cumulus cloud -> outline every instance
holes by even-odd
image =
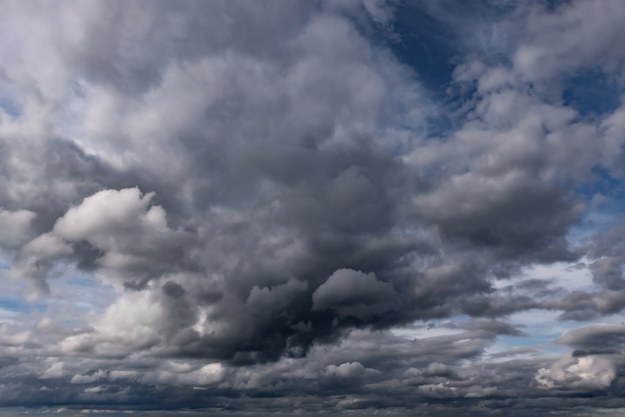
[[[549,368],[542,368],[537,371],[535,378],[539,385],[544,388],[557,388],[567,390],[584,390],[607,389],[614,383],[623,365],[623,355],[625,328],[622,324],[595,324],[568,331],[559,338],[558,342],[574,348],[571,358],[564,358],[556,362]]]
[[[536,375],[536,380],[543,388],[586,389],[606,389],[615,379],[617,370],[613,359],[593,356],[586,356],[577,359],[572,363],[568,362],[556,364],[550,368],[543,368],[539,369]]]

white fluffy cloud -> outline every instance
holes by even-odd
[[[555,364],[550,368],[543,368],[539,369],[535,377],[540,386],[544,388],[552,388],[575,389],[585,390],[590,389],[605,389],[614,381],[617,371],[617,362],[614,358],[593,356],[585,356],[572,361],[562,361]]]

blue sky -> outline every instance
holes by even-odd
[[[530,1],[462,0],[171,1],[24,2],[4,0],[0,24],[0,283],[0,414],[13,415],[317,415],[528,416],[620,415],[624,407],[625,209],[623,154],[625,139],[623,8],[619,0]]]

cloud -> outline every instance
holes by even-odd
[[[382,314],[394,308],[399,298],[390,284],[378,281],[374,274],[365,274],[359,271],[341,269],[336,271],[312,293],[313,310],[335,309],[342,316],[352,316],[358,318],[366,318],[370,315]]]
[[[622,211],[623,106],[595,114],[567,101],[565,92],[585,81],[577,76],[593,70],[622,91],[621,13],[615,0],[520,4],[487,0],[468,5],[455,1],[407,3],[361,0],[181,3],[116,1],[46,4],[8,1],[0,25],[0,260],[0,368],[0,405],[188,409],[313,413],[362,411],[395,413],[496,415],[505,407],[512,416],[556,412],[574,416],[600,405],[614,409],[623,406],[622,333],[618,315],[625,306]],[[581,263],[589,278],[581,285],[572,268]]]
[[[535,379],[542,387],[549,388],[557,387],[567,389],[603,389],[609,387],[616,377],[616,367],[613,359],[590,356],[578,358],[572,363],[559,363],[555,365],[550,369],[544,368],[539,369]]]
[[[565,358],[558,361],[549,368],[540,368],[535,377],[540,386],[547,388],[558,388],[568,390],[581,390],[606,389],[614,383],[623,364],[622,357],[624,337],[624,326],[613,324],[594,324],[568,331],[559,338],[558,342],[575,348],[571,358]]]
[[[521,73],[530,78],[539,81],[556,76],[568,75],[577,70],[592,67],[598,67],[609,73],[615,72],[618,77],[622,77],[623,51],[615,40],[621,36],[622,28],[616,23],[620,18],[622,11],[619,7],[618,2],[610,1],[604,3],[580,1],[562,5],[550,11],[544,10],[542,5],[530,12],[526,25],[527,34],[514,56],[514,63]]]
[[[31,231],[31,223],[36,214],[27,210],[20,210],[12,211],[0,209],[0,227],[3,231],[2,238],[0,238],[0,245],[4,247],[14,248],[19,246],[24,243]]]
[[[339,365],[329,365],[326,371],[326,374],[332,376],[340,378],[352,378],[364,376],[366,369],[358,362],[352,362],[348,363],[344,363]]]
[[[621,347],[625,341],[625,326],[614,324],[595,324],[572,330],[564,334],[559,340],[562,343],[579,348],[587,348],[600,347],[608,349],[612,349]]]
[[[150,295],[142,291],[142,293],[129,293],[108,308],[105,314],[94,326],[94,331],[87,333],[70,336],[61,342],[60,349],[70,352],[93,353],[104,356],[110,356],[127,355],[137,350],[148,349],[158,342],[160,335],[158,325],[164,320],[164,312],[160,305],[148,296]]]

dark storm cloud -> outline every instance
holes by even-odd
[[[91,128],[115,150],[126,152],[142,149],[143,134],[158,144],[139,160],[131,159],[116,176],[136,181],[140,188],[98,191],[70,204],[50,228],[25,246],[18,257],[24,276],[30,275],[45,290],[45,280],[56,260],[80,256],[78,264],[139,291],[152,281],[175,279],[188,294],[185,309],[177,309],[175,303],[162,303],[152,293],[160,284],[153,283],[144,299],[157,304],[163,316],[152,324],[156,332],[115,352],[131,352],[139,346],[164,349],[168,354],[216,357],[242,363],[277,359],[281,354],[304,355],[314,340],[333,340],[352,326],[384,327],[421,317],[440,316],[464,310],[454,306],[456,298],[489,289],[485,277],[493,262],[487,249],[484,261],[468,261],[451,246],[449,256],[458,257],[457,266],[443,266],[435,231],[410,214],[411,198],[427,185],[420,176],[373,140],[371,131],[356,132],[354,125],[387,103],[397,78],[410,76],[383,52],[371,48],[348,21],[338,15],[309,14],[292,40],[281,31],[273,53],[258,55],[234,39],[239,35],[223,30],[232,53],[217,54],[204,51],[194,59],[165,54],[137,61],[125,56],[109,58],[121,68],[131,67],[125,81],[133,82],[136,67],[161,66],[161,78],[150,78],[155,85],[142,95],[140,89],[110,89],[102,74],[94,74],[94,94],[109,94],[114,103],[132,103],[129,113],[121,115],[121,132]],[[345,268],[378,277],[370,288],[341,301],[339,292],[325,289],[354,284],[338,273]],[[96,347],[114,333],[97,330],[68,340],[63,346],[83,352],[105,353]],[[114,42],[109,51],[116,51],[115,38],[97,35],[84,37],[85,53],[97,55],[88,45],[96,40]],[[180,161],[161,179],[162,167],[173,153]],[[158,206],[150,189],[158,189],[170,200]],[[467,286],[444,285],[467,273]],[[158,179],[143,184],[142,178],[131,176],[140,171]],[[336,70],[332,75],[320,70],[331,59]],[[276,123],[268,115],[285,110],[283,121]],[[221,293],[217,301],[206,303],[205,293]],[[112,68],[107,73],[116,87],[119,73]],[[489,307],[468,308],[472,314],[484,314]],[[158,21],[161,11],[158,6],[147,14]],[[145,123],[151,114],[160,115],[153,126]],[[234,19],[239,6],[224,6]],[[177,327],[184,322],[184,328],[174,334],[163,329]],[[178,322],[179,313],[197,320]],[[91,81],[91,66],[85,66],[85,77]],[[114,16],[120,4],[113,4],[109,15]],[[181,115],[171,118],[174,103]],[[423,237],[417,238],[403,230],[412,230]],[[197,84],[207,90],[199,94]],[[183,184],[175,190],[170,183]]]
[[[378,315],[394,309],[398,299],[398,295],[394,293],[394,289],[390,284],[380,281],[372,274],[366,275],[359,271],[341,269],[333,273],[328,280],[319,286],[312,295],[313,305],[313,310],[336,310],[342,316],[364,317],[370,315]]]
[[[551,8],[482,2],[473,8],[452,2],[411,4],[355,1],[167,2],[118,1],[58,4],[8,2],[0,39],[22,39],[23,48],[7,47],[0,80],[19,92],[16,115],[0,112],[0,249],[11,270],[1,275],[34,283],[31,298],[50,296],[72,274],[83,273],[115,293],[108,306],[83,308],[84,316],[65,322],[37,311],[22,328],[14,322],[0,330],[6,378],[0,387],[2,404],[111,404],[127,407],[214,407],[236,411],[268,406],[271,397],[276,410],[415,409],[434,416],[451,410],[495,416],[504,405],[519,415],[563,407],[568,394],[581,409],[592,404],[591,395],[609,394],[616,408],[622,383],[620,330],[590,327],[569,332],[559,339],[572,353],[560,362],[530,350],[488,351],[498,338],[531,337],[527,329],[505,321],[507,316],[536,309],[558,310],[564,319],[580,320],[620,312],[624,305],[622,228],[571,246],[571,233],[597,205],[579,189],[592,186],[598,165],[618,178],[618,162],[610,152],[622,145],[622,110],[598,122],[582,117],[541,84],[562,82],[589,59],[618,78],[622,53],[591,47],[619,36],[614,1],[589,11],[582,1]],[[429,128],[450,105],[437,102],[421,76],[369,36],[405,37],[392,18],[411,7],[468,39],[441,59],[454,67],[446,80],[451,95],[465,91],[464,102],[451,105],[459,121],[443,138],[432,135]],[[597,291],[568,290],[547,279],[517,279],[528,266],[574,260],[588,256]],[[388,329],[444,319],[435,336],[400,337]],[[581,54],[572,54],[568,39],[553,28],[581,37]],[[599,334],[611,339],[607,346],[597,346],[593,337]],[[493,10],[482,24],[475,11]],[[500,38],[497,27],[519,40]],[[612,23],[599,31],[601,17]],[[580,34],[570,29],[581,18]],[[486,25],[492,36],[482,43]],[[467,27],[480,26],[474,37]]]

